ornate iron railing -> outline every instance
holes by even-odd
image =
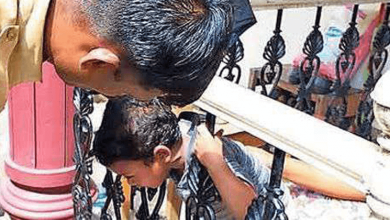
[[[325,121],[330,122],[335,125],[343,129],[347,129],[350,125],[349,120],[345,117],[347,112],[347,99],[348,91],[350,88],[350,84],[353,70],[355,66],[356,60],[356,56],[354,51],[359,45],[359,33],[356,27],[357,23],[356,22],[358,11],[359,5],[354,5],[352,17],[348,29],[344,32],[339,45],[341,52],[339,56],[336,61],[336,75],[337,77],[331,88],[333,92],[333,98],[330,105],[327,110],[325,117]],[[342,103],[336,102],[334,97],[342,97]]]
[[[77,220],[86,220],[91,219],[92,215],[91,180],[90,176],[92,173],[92,162],[89,153],[92,137],[92,123],[89,117],[93,110],[93,99],[92,95],[89,91],[79,88],[74,88],[74,104],[75,108],[74,123],[75,147],[74,161],[76,165],[76,175],[74,179],[72,191],[75,215]]]
[[[197,105],[209,112],[206,116],[206,122],[210,131],[214,134],[215,120],[217,116],[257,136],[276,148],[275,149],[270,181],[267,189],[268,193],[265,199],[254,201],[265,203],[264,219],[287,219],[283,205],[279,198],[283,193],[280,188],[285,154],[287,152],[315,166],[328,171],[362,191],[369,193],[372,186],[367,184],[372,176],[371,170],[377,163],[382,162],[382,155],[376,150],[378,146],[316,120],[307,115],[298,112],[269,99],[220,80],[216,78]],[[74,131],[76,139],[75,154],[74,158],[77,170],[72,191],[74,198],[74,207],[76,219],[90,219],[92,215],[92,205],[90,176],[92,172],[92,156],[89,150],[92,137],[92,125],[88,115],[93,111],[93,101],[91,92],[75,87],[74,96],[74,102],[76,110],[74,121]],[[268,61],[262,68],[259,78],[259,83],[262,88],[262,94],[274,98],[274,92],[282,73],[282,66],[279,60],[283,57],[285,50],[284,41],[280,34],[281,30],[283,8],[297,5],[314,6],[340,3],[339,1],[329,0],[317,2],[303,0],[289,1],[273,1],[253,0],[252,4],[254,8],[263,7],[278,8],[276,27],[274,31],[274,35],[267,44],[263,57]],[[359,108],[356,121],[357,125],[357,134],[372,141],[370,126],[374,118],[372,111],[373,102],[369,95],[381,75],[388,56],[386,48],[390,43],[390,29],[388,25],[389,7],[387,7],[385,19],[375,37],[372,54],[370,58],[370,74],[365,84],[365,89]],[[307,37],[302,51],[306,56],[300,67],[300,82],[297,100],[295,108],[309,114],[313,114],[313,107],[309,100],[313,83],[319,71],[320,61],[318,54],[323,48],[322,34],[319,30],[322,7],[318,7],[312,32]],[[336,62],[336,73],[337,79],[333,87],[334,94],[343,97],[349,87],[350,74],[355,62],[354,49],[359,45],[359,34],[356,28],[356,20],[358,5],[355,5],[352,16],[350,26],[344,34],[340,42],[341,53]],[[103,185],[107,188],[107,201],[102,210],[101,219],[113,219],[106,211],[112,200],[116,219],[120,219],[120,206],[124,200],[119,175],[114,180],[111,172],[107,170]],[[241,77],[241,68],[237,64],[243,57],[243,46],[239,39],[230,49],[225,61],[226,65],[218,75],[238,84]],[[166,188],[165,183],[159,189],[158,201],[152,213],[149,212],[148,200],[154,197],[156,190],[140,188],[142,203],[136,215],[137,219],[157,219]],[[187,219],[197,219],[200,215],[205,216],[209,219],[214,219],[213,211],[208,209],[204,202],[208,199],[193,196],[185,203],[189,207],[204,208],[196,215],[187,215]],[[330,106],[327,119],[338,116],[343,119],[347,103],[344,97],[342,104]],[[332,153],[338,151],[341,155],[353,150],[356,158],[349,160],[338,156]],[[388,207],[389,201],[382,198],[378,199],[375,195],[371,193],[373,200],[381,202]],[[316,142],[315,139],[328,139],[326,145]],[[268,119],[276,110],[279,114],[279,118]],[[298,132],[295,128],[295,123],[301,123],[302,130]],[[310,140],[301,140],[307,133],[311,134]],[[358,165],[360,159],[367,162],[365,167]],[[328,138],[318,135],[332,133]],[[354,3],[375,2],[361,0]],[[251,100],[250,106],[246,100]],[[228,104],[233,102],[236,106]],[[281,132],[280,127],[285,128]],[[250,207],[256,207],[255,203]],[[257,110],[257,114],[252,113]]]
[[[262,94],[272,98],[276,98],[274,91],[282,75],[283,66],[279,60],[285,55],[285,43],[283,38],[280,34],[281,32],[281,28],[283,9],[279,9],[277,13],[276,24],[274,34],[268,42],[264,50],[263,56],[268,62],[262,67],[259,80],[262,87]],[[283,192],[281,188],[281,183],[285,156],[285,152],[278,148],[274,148],[274,158],[272,164],[272,168],[269,183],[266,187],[266,196],[263,201],[264,203],[264,219],[279,219],[281,220],[288,219],[284,209],[285,209],[281,199]],[[266,85],[272,84],[272,88],[268,93]],[[249,210],[259,207],[257,204],[252,204]]]
[[[388,52],[386,48],[390,43],[390,32],[389,21],[390,5],[387,3],[386,10],[384,20],[377,33],[374,38],[372,54],[369,61],[369,75],[364,85],[364,91],[362,95],[361,100],[359,104],[357,113],[356,118],[356,134],[366,139],[372,141],[376,141],[372,136],[372,127],[371,125],[374,120],[373,107],[373,100],[369,95],[373,90],[377,82],[382,75],[382,72],[388,58]]]

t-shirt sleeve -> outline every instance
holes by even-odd
[[[224,154],[225,160],[229,167],[235,175],[254,188],[257,195],[260,195],[267,182],[269,178],[269,169],[262,164],[259,158],[254,157],[246,151],[244,147],[241,143],[232,141],[228,139],[223,139],[224,149]]]

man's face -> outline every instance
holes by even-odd
[[[113,97],[127,95],[131,96],[142,101],[147,101],[157,96],[162,95],[162,91],[151,87],[142,82],[140,72],[132,65],[123,49],[115,44],[94,35],[86,28],[77,28],[77,26],[61,20],[57,18],[57,22],[47,29],[52,31],[47,36],[47,44],[50,45],[50,52],[47,56],[49,61],[53,63],[59,76],[68,84],[74,86],[90,89],[98,92],[109,97]]]
[[[109,97],[114,97],[128,95],[142,101],[149,101],[155,97],[163,95],[162,91],[158,89],[150,87],[141,81],[139,75],[140,74],[134,67],[130,65],[128,61],[121,60],[117,67],[106,63],[92,62],[88,64],[85,64],[84,68],[78,67],[77,69],[61,68],[62,64],[64,66],[68,65],[67,61],[63,61],[59,64],[56,65],[57,71],[62,79],[68,84],[79,87],[90,89]],[[73,64],[69,63],[69,67]]]
[[[130,185],[133,185],[141,187],[145,187],[156,188],[160,186],[168,177],[169,173],[169,169],[167,165],[156,161],[152,162],[147,165],[141,160],[120,160],[114,162],[109,168],[116,173],[125,177]]]

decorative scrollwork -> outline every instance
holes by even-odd
[[[371,56],[369,62],[369,75],[364,85],[364,92],[361,98],[356,116],[356,134],[371,141],[375,140],[371,135],[371,125],[374,119],[373,108],[373,101],[369,95],[375,87],[376,83],[382,75],[383,68],[388,58],[388,52],[386,48],[390,43],[390,28],[388,24],[389,20],[390,4],[388,3],[386,7],[386,16],[383,22],[375,36],[373,44],[373,52]]]
[[[275,147],[274,155],[269,183],[264,190],[260,195],[264,197],[264,214],[263,219],[278,220],[287,220],[288,218],[285,212],[285,208],[281,199],[283,192],[281,188],[281,184],[284,165],[285,157],[285,152]]]
[[[288,219],[284,211],[284,207],[280,198],[282,194],[282,190],[280,189],[282,173],[283,171],[285,152],[275,148],[275,150],[271,172],[271,176],[267,188],[267,193],[260,194],[259,199],[258,197],[247,210],[251,214],[246,216],[246,219]],[[260,84],[262,87],[262,94],[275,99],[276,97],[274,91],[280,79],[282,72],[282,65],[279,60],[285,55],[285,44],[284,40],[280,34],[281,30],[282,9],[279,9],[277,15],[276,26],[274,32],[274,36],[267,42],[263,56],[268,62],[262,67],[260,75]],[[267,91],[266,85],[272,84],[272,89],[268,93]],[[265,212],[260,212],[263,208]],[[279,210],[280,203],[282,205]]]
[[[181,177],[187,179],[186,184],[188,184],[189,194],[188,198],[186,200],[186,219],[189,220],[205,219],[207,220],[212,219],[216,219],[214,210],[212,206],[213,203],[221,199],[217,190],[214,184],[205,167],[201,165],[201,164],[195,155],[191,155],[186,161],[188,169],[186,172],[185,177]],[[205,121],[199,114],[191,112],[182,112],[179,116],[179,120],[183,119],[191,121],[191,127],[187,133],[190,137],[190,140],[188,144],[187,149],[191,152],[195,144],[196,136],[197,132],[196,127]]]
[[[121,204],[124,202],[125,198],[123,194],[123,188],[121,182],[121,175],[117,175],[115,181],[113,181],[113,179],[112,172],[107,169],[106,172],[102,185],[106,188],[107,196],[107,198],[101,212],[101,219],[104,220],[109,220],[113,218],[107,213],[107,210],[111,201],[113,202],[114,210],[116,219],[119,220],[121,219],[121,215],[120,210]]]
[[[359,45],[359,33],[356,27],[356,20],[358,12],[359,5],[355,5],[353,11],[352,18],[348,28],[341,38],[339,46],[340,50],[342,51],[336,61],[336,79],[331,88],[333,92],[333,97],[327,110],[326,115],[325,121],[330,123],[343,129],[347,129],[350,123],[348,119],[345,117],[347,112],[347,101],[346,97],[350,88],[350,83],[352,72],[354,68],[356,60],[356,56],[354,51]],[[343,101],[340,103],[334,99],[338,97],[342,97]]]
[[[384,22],[383,23],[379,29],[374,39],[373,45],[374,51],[373,55],[370,58],[370,76],[372,77],[371,81],[372,82],[364,87],[373,88],[373,86],[378,80],[381,77],[383,69],[388,57],[388,52],[385,48],[390,44],[390,28],[388,25],[388,20]]]
[[[74,161],[76,165],[76,174],[74,180],[72,189],[75,217],[77,220],[90,220],[92,216],[92,198],[90,192],[91,180],[90,176],[93,172],[92,167],[92,162],[93,158],[90,149],[92,137],[92,123],[89,116],[93,111],[93,97],[92,92],[81,88],[75,88],[73,98],[75,109],[74,122],[75,148]],[[124,198],[121,187],[120,176],[117,176],[117,180],[113,183],[111,171],[107,171],[103,184],[107,189],[108,198],[102,210],[101,220],[111,220],[112,218],[106,211],[111,200],[113,199],[116,219],[121,219],[120,210],[121,204],[124,200]]]
[[[328,108],[325,115],[325,121],[338,127],[342,129],[347,130],[350,125],[350,120],[349,120],[345,117],[347,112],[347,101],[345,97],[343,97],[341,103],[339,102],[335,99],[331,100],[330,106]]]
[[[342,51],[336,61],[336,76],[337,78],[332,88],[337,96],[345,96],[347,92],[350,87],[351,74],[354,68],[356,60],[356,56],[354,51],[359,45],[359,39],[360,41],[359,33],[356,27],[356,18],[358,11],[359,5],[355,5],[353,11],[352,19],[350,25],[344,33],[340,41],[339,48]]]
[[[305,44],[304,42],[303,52],[306,56],[302,62],[300,66],[300,85],[298,93],[297,102],[295,108],[305,112],[312,115],[314,111],[314,107],[312,105],[310,101],[311,89],[318,75],[320,64],[320,59],[317,55],[323,50],[323,43],[324,43],[322,34],[319,30],[319,24],[321,15],[322,7],[317,7],[317,14],[315,24],[313,27],[313,30],[306,39]]]
[[[229,48],[227,54],[224,58],[223,61],[226,65],[220,72],[219,76],[222,77],[227,71],[227,75],[224,78],[232,82],[233,82],[236,77],[235,83],[238,84],[240,80],[241,76],[241,69],[239,65],[237,63],[243,59],[244,54],[244,50],[243,45],[240,39],[238,37],[238,39],[234,45]],[[234,70],[236,70],[236,74],[233,74]]]
[[[279,188],[272,188],[267,186],[265,189],[266,191],[265,205],[266,209],[269,208],[274,211],[268,213],[272,213],[272,215],[270,216],[264,216],[264,219],[281,220],[288,220],[288,218],[284,211],[285,209],[284,205],[280,199],[279,198],[283,196],[284,192]]]
[[[253,200],[251,205],[248,209],[247,216],[244,218],[247,220],[257,219],[278,220],[288,220],[288,217],[285,212],[285,207],[283,203],[280,198],[282,197],[284,193],[280,186],[281,181],[282,177],[285,154],[281,149],[275,148],[274,156],[271,174],[270,181],[268,185],[259,193],[259,197],[257,199]]]
[[[136,218],[138,219],[145,220],[159,220],[160,218],[159,212],[161,208],[165,196],[166,190],[166,181],[164,181],[162,185],[157,189],[148,188],[147,190],[144,188],[139,188],[135,189],[141,191],[141,200],[142,202],[136,214]],[[154,208],[151,214],[149,214],[149,207],[148,203],[154,198],[158,191],[159,193],[158,198]]]
[[[356,126],[357,126],[356,130],[356,134],[370,141],[374,140],[371,135],[372,127],[372,123],[374,119],[373,108],[373,100],[368,96],[366,96],[366,98],[360,102],[358,108],[356,116]]]
[[[194,165],[190,167],[188,175],[189,175],[188,181],[191,194],[186,202],[186,219],[189,220],[193,219],[195,220],[199,219],[212,220],[216,219],[214,210],[211,204],[220,199],[220,196],[212,180],[207,171],[200,163],[196,158],[197,157],[192,157],[192,162],[190,162]]]
[[[76,220],[87,220],[91,219],[92,213],[92,200],[90,192],[90,176],[92,173],[92,163],[91,158],[89,155],[89,148],[92,138],[92,123],[88,115],[93,112],[93,99],[92,95],[89,91],[79,88],[75,88],[73,100],[75,108],[75,113],[73,121],[74,125],[75,145],[75,153],[73,159],[76,165],[76,174],[73,183],[72,191],[73,199],[73,206]]]
[[[260,74],[259,82],[262,87],[262,94],[267,96],[271,94],[276,87],[280,79],[282,72],[282,65],[279,60],[285,55],[285,42],[283,38],[280,34],[281,32],[280,27],[282,14],[282,10],[278,10],[278,14],[276,28],[274,31],[274,34],[268,42],[264,50],[263,57],[265,59],[268,61],[262,68]],[[272,88],[269,93],[267,90],[266,85],[270,85],[268,84],[273,84]]]

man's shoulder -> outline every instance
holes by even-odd
[[[16,25],[17,19],[18,0],[7,0],[6,1],[2,1],[0,5],[0,28],[1,30],[7,26],[12,25]]]

